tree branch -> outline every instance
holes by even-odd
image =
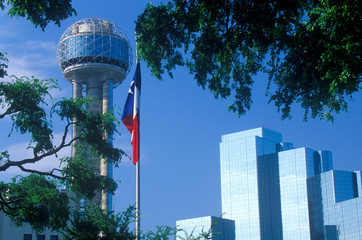
[[[61,172],[63,170],[57,169],[55,169],[55,168],[48,172],[45,172],[32,169],[28,169],[21,165],[17,165],[17,167],[19,167],[22,171],[26,172],[33,173],[40,175],[48,176],[56,178],[56,179],[65,180],[66,178],[61,176],[55,175],[53,172],[56,170]]]
[[[17,216],[17,214],[14,214],[13,211],[14,211],[21,208],[21,206],[15,207],[14,207],[10,205],[15,204],[21,200],[21,197],[15,197],[7,199],[5,199],[0,193],[0,210],[2,210],[5,214],[13,216]],[[10,211],[6,210],[9,209]]]
[[[0,119],[4,118],[5,116],[13,114],[17,112],[18,111],[12,110],[10,109],[12,108],[8,108],[4,113],[0,114]]]
[[[65,126],[63,137],[62,135],[62,140],[59,146],[53,149],[52,150],[40,155],[34,154],[34,156],[35,157],[26,159],[19,161],[6,161],[6,163],[1,166],[0,167],[0,172],[5,171],[9,168],[13,166],[16,166],[22,169],[22,165],[30,163],[34,163],[39,161],[46,157],[48,157],[57,153],[64,148],[67,147],[71,146],[72,143],[80,138],[79,136],[75,138],[73,138],[68,142],[66,142],[66,138],[69,130],[69,127],[75,123],[71,122]],[[49,174],[45,174],[45,172],[38,172],[38,174],[53,176],[51,172]],[[28,172],[36,172],[36,170],[32,170],[23,168]],[[54,177],[56,177],[57,176],[55,174]]]

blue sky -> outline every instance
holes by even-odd
[[[276,108],[273,104],[267,104],[268,99],[264,96],[268,78],[261,74],[255,77],[252,108],[246,115],[239,118],[236,114],[227,111],[227,106],[232,100],[216,100],[208,90],[202,90],[184,68],[176,69],[173,80],[165,76],[162,82],[152,77],[145,63],[141,62],[142,81],[141,114],[141,191],[142,226],[143,230],[154,229],[154,225],[167,225],[174,226],[176,220],[210,215],[221,216],[219,161],[219,145],[221,135],[262,126],[282,133],[284,141],[291,142],[297,147],[309,147],[316,150],[329,150],[333,152],[334,168],[341,170],[362,170],[362,125],[362,94],[356,94],[348,112],[336,116],[334,125],[323,120],[311,120],[303,122],[303,111],[296,103],[292,112],[294,117],[290,120],[281,121],[281,114],[277,113]],[[56,61],[56,48],[59,39],[68,26],[81,19],[91,17],[99,17],[114,23],[126,33],[135,53],[134,28],[134,21],[144,8],[148,1],[124,1],[108,0],[104,1],[86,0],[73,1],[78,15],[63,21],[61,28],[50,24],[44,32],[35,28],[24,19],[11,19],[4,11],[0,11],[0,51],[7,51],[9,60],[8,74],[34,76],[41,78],[57,78],[62,91],[52,92],[55,100],[71,96],[71,87],[61,74]],[[135,202],[135,168],[126,158],[119,168],[114,169],[114,178],[121,181],[119,188],[114,198],[115,211],[121,211]],[[9,149],[14,159],[20,159],[28,155],[25,149],[28,143],[28,138],[16,134],[8,138],[11,126],[9,119],[4,119],[0,125],[0,150]],[[130,73],[124,82],[114,90],[114,103],[119,109],[123,107],[135,68],[134,63]],[[118,129],[122,136],[115,136],[114,144],[131,155],[130,135],[123,125]],[[56,159],[50,159],[35,166],[43,169],[57,165]],[[19,173],[17,169],[13,169],[0,175],[0,179],[6,180]],[[61,134],[61,123],[55,123],[55,138]],[[70,149],[61,154],[70,154]]]

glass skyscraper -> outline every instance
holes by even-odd
[[[224,135],[220,144],[220,165],[222,204],[223,217],[234,221],[235,237],[223,238],[225,240],[231,239],[242,240],[246,239],[255,240],[261,239],[266,240],[281,240],[336,239],[341,240],[362,239],[362,197],[361,172],[333,171],[332,154],[328,151],[318,151],[303,147],[295,149],[291,143],[284,143],[280,133],[264,128],[257,128],[245,131]],[[194,218],[193,220],[182,220],[183,227],[191,228],[196,223]],[[210,224],[200,222],[197,226],[210,227]]]

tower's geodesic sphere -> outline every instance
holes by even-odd
[[[110,79],[115,83],[119,83],[124,80],[131,66],[132,55],[129,42],[122,30],[110,22],[97,18],[87,18],[79,21],[68,27],[59,40],[57,51],[57,56],[58,64],[65,78],[71,82],[76,81],[82,84],[86,84],[89,78],[97,77],[99,81],[109,80]]]

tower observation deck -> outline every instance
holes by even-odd
[[[113,88],[122,82],[126,77],[130,69],[132,62],[132,54],[129,42],[126,36],[121,29],[109,21],[97,18],[87,18],[79,21],[68,27],[61,37],[58,44],[57,51],[57,59],[59,67],[63,75],[73,85],[73,98],[83,98],[83,90],[85,90],[87,96],[91,97],[92,101],[89,105],[88,111],[101,114],[111,110],[113,102]],[[92,166],[97,173],[103,176],[112,177],[112,166],[107,159],[100,159],[100,157],[89,155]],[[112,205],[112,199],[110,194],[104,192],[102,193],[97,193],[93,201],[102,205],[102,208],[109,210]],[[77,129],[73,126],[73,137],[77,136]],[[75,155],[75,145],[73,143],[72,154]]]

